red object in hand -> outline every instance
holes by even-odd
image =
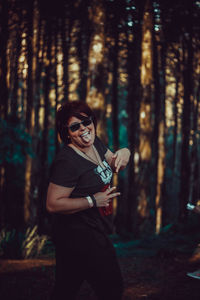
[[[112,199],[109,204],[109,206],[105,207],[100,207],[98,208],[101,215],[103,216],[107,216],[112,214],[113,212],[113,204]],[[110,184],[106,184],[108,185],[105,185],[101,191],[103,192],[107,190],[109,188]]]

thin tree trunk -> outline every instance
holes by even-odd
[[[133,232],[137,237],[139,233],[138,228],[138,214],[137,210],[138,202],[138,192],[136,181],[135,166],[135,162],[134,157],[139,155],[139,110],[141,98],[140,66],[141,64],[141,51],[142,31],[142,27],[141,27],[144,10],[145,1],[141,1],[138,5],[138,14],[137,25],[135,24],[133,35],[135,38],[133,43],[128,42],[128,55],[127,59],[128,65],[128,92],[127,101],[128,123],[128,133],[129,147],[131,154],[130,163],[128,169],[128,178],[127,180],[128,184],[127,188],[127,192],[124,196],[125,215],[124,213],[121,217],[122,221],[123,225],[124,223],[126,231]]]
[[[46,65],[45,69],[44,92],[44,116],[43,123],[42,142],[41,165],[41,169],[40,175],[41,177],[39,193],[39,198],[40,200],[38,204],[38,226],[40,230],[43,230],[44,228],[46,213],[45,203],[46,199],[46,195],[48,180],[48,151],[49,137],[48,133],[49,129],[49,120],[50,106],[49,95],[50,91],[51,73],[51,57],[52,35],[51,25],[47,22],[46,27],[47,28],[46,35],[47,35],[46,42],[46,46],[47,50],[46,59],[48,62]]]
[[[94,110],[97,117],[98,121],[97,133],[104,142],[107,143],[106,122],[106,116],[105,93],[105,57],[104,59],[105,51],[105,10],[103,5],[103,1],[99,1],[95,0],[92,4],[90,13],[91,17],[91,22],[93,27],[93,31],[91,37],[89,50],[88,65],[88,70],[89,72],[87,82],[87,97],[86,97],[88,105]],[[96,56],[94,55],[95,49],[95,45],[100,46],[100,50]]]
[[[141,83],[143,91],[140,99],[139,122],[140,129],[139,134],[139,155],[140,159],[139,166],[139,172],[137,178],[138,191],[137,220],[137,232],[140,233],[144,231],[153,233],[154,229],[151,222],[150,211],[151,196],[152,198],[151,192],[152,176],[149,176],[151,172],[152,148],[152,132],[153,128],[151,119],[153,108],[153,103],[152,101],[154,93],[153,84],[153,57],[152,50],[153,52],[152,33],[153,28],[152,17],[152,10],[150,1],[147,0],[145,4],[144,15],[143,13],[142,36],[141,45],[142,49],[141,54]]]
[[[8,70],[7,69],[7,56],[6,52],[7,48],[8,32],[8,2],[6,1],[2,1],[0,11],[0,28],[1,32],[0,37],[0,74],[1,72],[0,80],[0,100],[1,98],[0,105],[0,117],[4,118],[5,119],[7,118],[8,110],[8,91],[7,80],[6,78]]]
[[[69,95],[68,96],[69,90],[69,80],[68,71],[69,47],[71,36],[70,38],[71,29],[68,28],[69,24],[66,23],[68,22],[69,23],[69,19],[65,20],[67,19],[63,18],[62,21],[61,36],[62,40],[63,58],[63,75],[64,93],[64,100],[65,102],[69,100],[68,99]]]
[[[58,106],[58,76],[57,72],[58,58],[57,60],[58,52],[58,39],[56,29],[55,30],[54,36],[55,38],[55,69],[54,73],[55,87],[55,114],[56,114]],[[55,132],[55,143],[56,153],[58,152],[59,148],[59,143],[58,139],[57,132]]]
[[[177,140],[178,122],[178,100],[179,92],[180,74],[180,58],[179,51],[176,51],[178,62],[177,61],[176,75],[175,73],[176,82],[174,102],[174,120],[173,137],[173,157],[172,162],[173,160],[173,171],[175,177],[176,171],[177,151]]]
[[[183,51],[184,59],[183,63],[184,67],[183,75],[184,95],[183,113],[182,120],[182,138],[181,161],[181,179],[180,200],[179,198],[180,204],[180,209],[179,218],[182,222],[186,217],[186,205],[188,201],[189,193],[188,177],[189,177],[191,173],[189,155],[189,148],[190,132],[191,126],[190,128],[191,106],[191,102],[193,91],[193,56],[192,33],[192,14],[190,14],[188,18],[187,22],[189,38],[187,36],[183,42]],[[193,2],[191,5],[190,10],[192,9]]]
[[[118,108],[118,64],[119,41],[119,33],[117,20],[115,20],[114,25],[115,26],[114,31],[114,39],[113,56],[112,54],[113,60],[113,72],[112,91],[112,102],[111,100],[112,106],[112,122],[113,140],[113,145],[114,151],[118,150],[119,148],[119,124],[118,117],[119,113]],[[117,17],[116,15],[115,18]]]
[[[33,133],[34,123],[34,118],[33,112],[34,114],[33,101],[33,81],[34,83],[33,76],[33,17],[34,11],[33,0],[29,2],[29,6],[27,12],[27,24],[28,28],[27,37],[27,61],[28,67],[27,86],[27,90],[26,113],[26,128],[28,132],[32,137]],[[31,216],[31,208],[30,210],[31,202],[31,175],[32,163],[32,159],[31,157],[27,155],[26,159],[25,168],[25,180],[24,203],[24,220],[27,225],[30,220]]]
[[[86,101],[87,91],[87,86],[88,70],[89,64],[88,60],[89,54],[90,45],[90,41],[92,33],[92,24],[89,17],[88,10],[89,1],[84,1],[79,8],[80,21],[80,25],[77,44],[77,51],[80,63],[80,81],[78,91],[79,95],[79,99],[82,101]]]
[[[0,9],[0,33],[1,31],[0,38],[0,91],[0,118],[4,119],[5,120],[7,119],[8,109],[8,93],[7,78],[6,80],[8,70],[7,69],[7,54],[6,54],[8,38],[8,2],[4,0],[1,4]],[[1,198],[0,205],[0,228],[2,228],[4,215],[4,206],[3,191],[3,187],[5,183],[5,167],[2,163],[0,166],[0,200]]]

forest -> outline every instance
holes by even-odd
[[[50,231],[51,217],[46,211],[45,202],[51,164],[61,145],[55,129],[55,114],[60,105],[68,101],[85,100],[95,112],[98,119],[98,134],[112,151],[128,146],[132,154],[128,167],[113,179],[123,196],[114,200],[114,216],[115,232],[122,237],[141,238],[150,235],[158,235],[176,228],[192,226],[198,231],[200,220],[186,209],[187,203],[200,204],[200,27],[200,1],[194,0],[92,0],[60,0],[47,2],[42,0],[0,0],[0,253],[12,257],[28,257],[35,253],[30,241],[37,244],[37,252],[47,243]],[[10,246],[15,245],[15,250]]]

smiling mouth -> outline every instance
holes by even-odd
[[[81,135],[82,140],[85,142],[89,142],[91,139],[91,135],[90,131],[88,131],[84,133]]]

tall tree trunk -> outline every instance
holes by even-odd
[[[88,0],[81,3],[79,8],[80,22],[80,26],[78,36],[77,47],[77,51],[80,63],[80,81],[78,89],[79,96],[79,100],[86,101],[87,91],[87,86],[88,70],[89,64],[88,60],[89,56],[90,43],[92,32],[92,24],[89,17],[88,10],[89,1]]]
[[[96,0],[91,3],[90,11],[91,21],[93,25],[93,31],[91,36],[89,52],[88,63],[89,63],[88,68],[87,91],[87,95],[86,99],[89,106],[95,111],[98,121],[97,133],[104,142],[107,143],[106,124],[106,116],[105,93],[105,67],[104,63],[105,45],[105,10],[103,5],[103,1],[98,1]]]
[[[181,179],[180,200],[179,198],[180,204],[180,209],[179,218],[182,222],[186,217],[186,205],[188,201],[189,193],[188,177],[191,173],[190,165],[189,152],[189,148],[190,132],[191,128],[190,126],[191,110],[191,106],[193,91],[193,45],[192,38],[193,28],[192,19],[193,3],[194,2],[190,3],[188,19],[186,23],[187,25],[187,31],[189,35],[184,37],[183,44],[183,55],[184,59],[183,64],[184,68],[183,73],[184,99],[183,109],[182,124],[182,138],[181,161]]]
[[[0,118],[7,120],[8,108],[8,91],[7,78],[6,80],[8,70],[7,69],[7,54],[6,54],[8,38],[8,2],[3,0],[0,6],[0,59],[0,111]],[[4,211],[3,204],[4,200],[3,199],[3,187],[5,183],[5,167],[2,163],[0,166],[0,221],[0,228],[2,228]]]
[[[52,30],[51,24],[47,22],[46,27],[46,47],[47,51],[45,59],[46,61],[45,71],[44,90],[44,114],[43,125],[42,140],[41,167],[41,173],[40,171],[41,179],[39,192],[38,215],[38,226],[40,230],[44,230],[45,224],[45,219],[46,215],[47,215],[45,206],[46,198],[46,194],[48,182],[48,156],[49,134],[48,136],[49,128],[49,123],[50,103],[49,98],[51,78],[51,57],[52,35]]]
[[[128,55],[127,59],[128,81],[127,110],[128,116],[128,134],[129,148],[131,152],[131,156],[129,165],[128,170],[128,175],[126,193],[124,193],[123,209],[121,215],[121,222],[124,226],[127,231],[132,232],[137,236],[139,232],[138,229],[138,213],[137,209],[138,205],[138,195],[139,191],[137,187],[136,178],[137,177],[136,170],[135,160],[139,154],[139,110],[141,98],[140,65],[141,67],[141,52],[142,30],[142,21],[144,10],[145,1],[140,1],[137,6],[138,12],[137,23],[134,24],[133,34],[134,38],[133,42],[128,42]]]
[[[114,39],[113,56],[112,54],[113,62],[113,71],[112,90],[112,101],[111,99],[112,107],[112,120],[113,140],[113,145],[114,151],[118,150],[119,148],[119,123],[118,118],[119,114],[118,107],[118,63],[119,41],[119,35],[118,24],[118,20],[115,20],[114,23]],[[114,17],[117,18],[117,15]]]
[[[58,105],[58,95],[59,97],[58,90],[58,76],[57,72],[58,60],[57,58],[58,54],[58,31],[57,33],[58,28],[57,27],[57,31],[55,27],[54,37],[55,39],[55,66],[54,71],[55,69],[54,73],[55,87],[55,116],[57,111]],[[59,144],[57,132],[55,132],[55,143],[56,153],[58,152],[59,148]]]
[[[2,193],[3,195],[2,197],[4,201],[3,205],[4,211],[4,215],[3,217],[5,225],[11,228],[19,228],[23,226],[23,188],[22,190],[23,180],[20,179],[23,178],[24,167],[22,165],[21,168],[6,162],[4,166],[4,184]],[[5,75],[7,77],[9,72],[10,84],[9,88],[10,90],[10,94],[7,100],[8,105],[6,105],[6,109],[9,109],[6,117],[9,125],[15,127],[19,124],[18,107],[18,98],[19,76],[19,59],[21,52],[22,33],[21,30],[23,22],[23,18],[22,13],[19,9],[16,9],[16,15],[18,22],[15,28],[15,31],[13,35],[13,38],[10,44],[14,49],[10,56],[11,63],[10,64],[10,68]]]
[[[1,98],[0,105],[0,117],[6,119],[8,111],[8,88],[6,76],[7,76],[7,56],[6,52],[7,48],[8,32],[8,2],[6,1],[2,1],[0,8],[0,36],[0,74],[1,72],[0,81],[0,100]]]
[[[155,222],[155,233],[159,234],[163,224],[163,189],[165,169],[165,66],[166,52],[165,54],[166,45],[162,45],[161,52],[159,49],[156,38],[155,34],[155,25],[154,23],[152,32],[153,44],[153,66],[154,88],[155,101],[154,104],[154,116],[155,114],[153,137],[153,144],[152,146],[153,150],[154,180],[152,184],[154,190],[152,194],[154,196],[151,198],[156,200],[153,204],[151,200],[150,207],[153,211],[155,207],[155,219],[153,223]],[[155,22],[155,15],[154,20]]]
[[[22,43],[21,37],[22,35],[19,27],[16,31],[16,38],[14,48],[15,46],[14,61],[13,65],[11,65],[11,75],[13,71],[13,89],[11,90],[10,109],[10,114],[12,118],[13,121],[14,119],[17,123],[18,113],[18,96],[19,78],[18,74],[19,66],[19,59],[21,51],[21,41]],[[19,15],[19,20],[21,21],[22,16],[21,11]]]
[[[152,36],[153,23],[152,22],[152,11],[150,1],[146,0],[143,18],[142,33],[142,39],[141,46],[142,44],[141,59],[141,82],[143,90],[142,96],[140,99],[139,122],[140,129],[139,136],[139,155],[140,159],[139,166],[139,172],[137,177],[138,193],[137,200],[138,198],[137,213],[137,233],[146,232],[153,232],[154,228],[152,226],[150,216],[151,190],[152,178],[153,177],[149,176],[151,171],[152,147],[152,122],[151,118],[153,109],[152,101],[154,92],[152,84],[153,84],[153,68],[152,64],[153,60],[153,56],[152,51],[153,51]]]
[[[173,156],[172,160],[173,164],[173,170],[174,176],[175,176],[177,169],[176,165],[177,159],[177,142],[178,124],[178,102],[179,92],[180,74],[180,55],[178,49],[176,52],[176,56],[178,61],[177,64],[176,73],[174,74],[176,79],[175,95],[174,100],[174,110],[173,108],[174,119],[173,138]]]
[[[33,134],[34,122],[34,118],[33,95],[33,55],[33,19],[34,9],[33,0],[29,0],[29,5],[27,11],[27,61],[28,67],[27,86],[27,90],[26,113],[26,128],[28,132],[32,137]],[[25,171],[25,180],[24,203],[24,220],[26,224],[28,224],[30,220],[31,216],[31,179],[32,159],[28,154],[26,158]]]
[[[197,90],[197,96],[193,90],[193,95],[191,103],[191,136],[190,143],[191,141],[190,158],[190,162],[191,170],[189,182],[189,193],[188,202],[197,204],[196,203],[198,199],[198,180],[199,182],[198,169],[199,162],[198,155],[198,143],[197,139],[198,127],[198,88]],[[199,89],[200,91],[200,87],[198,87]]]
[[[72,22],[69,16],[68,17],[69,12],[69,10],[66,18],[62,18],[61,36],[62,40],[63,58],[63,75],[64,93],[64,102],[68,101],[69,95],[69,76],[68,72],[69,58],[69,49],[71,40],[71,36]]]

